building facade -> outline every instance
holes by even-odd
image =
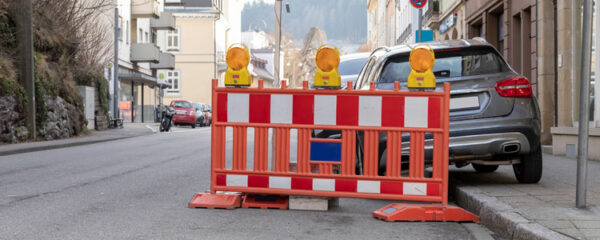
[[[163,14],[164,0],[114,0],[113,7],[103,14],[110,17],[99,18],[97,27],[106,33],[104,41],[110,50],[107,54],[105,72],[105,76],[109,82],[109,91],[111,95],[111,103],[108,108],[111,114],[119,110],[119,116],[126,122],[154,121],[154,107],[158,102],[157,97],[159,93],[157,85],[165,84],[156,79],[158,69],[169,69],[174,68],[173,55],[159,50],[156,40],[157,31],[164,29],[172,29],[174,25],[174,20],[170,14]],[[115,64],[114,57],[114,44],[118,45],[118,60]],[[114,83],[118,78],[118,94],[115,94]],[[118,109],[114,108],[113,102],[116,98],[119,104]],[[115,78],[114,66],[118,66],[118,73]],[[118,15],[115,21],[115,10]],[[115,43],[115,34],[118,38]]]
[[[227,1],[217,0],[168,0],[165,7],[165,11],[174,14],[176,25],[176,30],[159,32],[158,39],[160,48],[175,55],[175,68],[171,70],[160,71],[158,77],[173,85],[165,90],[165,105],[174,100],[187,100],[192,102],[211,103],[211,95],[212,79],[218,78],[222,85],[224,73],[226,69],[225,54],[228,46],[241,42],[241,5],[238,0]]]

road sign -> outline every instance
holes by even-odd
[[[421,8],[425,6],[427,2],[427,0],[410,0],[411,4],[416,8]]]

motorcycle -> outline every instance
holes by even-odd
[[[175,113],[175,111],[174,109],[170,107],[166,107],[164,111],[162,113],[161,119],[161,123],[159,128],[160,132],[168,132],[170,129],[172,125],[172,119]]]

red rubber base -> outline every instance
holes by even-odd
[[[238,194],[223,194],[219,193],[215,194],[207,193],[197,193],[190,202],[188,206],[190,208],[204,208],[213,209],[217,208],[222,209],[230,209],[239,208],[241,205],[241,196]]]
[[[461,208],[454,206],[448,206],[444,207],[439,204],[416,204],[394,203],[373,212],[373,217],[382,220],[390,222],[393,221],[440,221],[444,222],[448,221],[453,222],[479,222],[479,218],[475,215]]]
[[[287,210],[288,206],[289,200],[287,196],[267,195],[247,195],[243,197],[242,208],[251,208],[270,209],[274,209]]]

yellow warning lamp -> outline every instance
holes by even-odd
[[[246,46],[242,44],[233,44],[228,48],[226,56],[227,67],[228,66],[225,76],[225,86],[250,86],[252,82],[251,76],[247,68],[250,61],[250,57],[249,52]]]
[[[341,84],[341,78],[337,68],[340,62],[339,51],[334,45],[326,44],[319,47],[316,54],[316,59],[317,71],[314,77],[314,86],[318,88],[340,88]]]
[[[435,55],[432,49],[427,45],[418,45],[410,52],[409,62],[412,70],[408,78],[408,88],[432,88],[432,89],[436,87],[436,81],[435,76],[432,70],[434,66],[435,62]]]

